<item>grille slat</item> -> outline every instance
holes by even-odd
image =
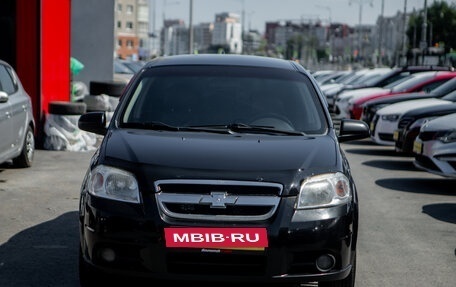
[[[157,204],[162,215],[181,220],[218,221],[238,222],[239,221],[259,221],[266,220],[273,216],[278,207],[282,190],[282,185],[274,183],[233,181],[201,180],[163,180],[155,183]]]

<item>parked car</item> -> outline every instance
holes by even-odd
[[[354,95],[347,95],[343,101],[338,102],[338,105],[341,111],[341,116],[354,119],[361,119],[362,112],[364,103],[372,99],[388,97],[392,97],[401,94],[416,92],[428,93],[437,87],[449,80],[456,77],[456,72],[449,72],[439,71],[437,72],[427,72],[415,73],[405,80],[399,80],[399,83],[395,84],[394,83],[389,86],[385,87],[383,91],[364,95],[360,94]]]
[[[32,103],[31,98],[25,90],[18,76],[12,66],[6,62],[0,59],[0,133],[1,137],[0,144],[0,163],[11,161],[14,166],[23,168],[32,166],[35,149],[35,122],[33,114]]]
[[[331,73],[327,75],[319,76],[321,77],[316,78],[317,82],[320,86],[322,86],[326,84],[337,83],[339,79],[343,80],[347,76],[351,75],[351,71],[347,70],[342,70],[338,71],[334,71]]]
[[[456,91],[453,91],[441,98],[432,98],[412,100],[397,103],[389,105],[377,111],[371,124],[371,138],[375,143],[385,145],[395,145],[394,133],[400,126],[401,116],[411,111],[421,108],[428,108],[434,106],[450,105],[456,102]]]
[[[93,112],[80,116],[79,128],[105,136],[92,159],[81,187],[79,217],[80,249],[80,278],[82,283],[93,282],[98,278],[104,283],[104,274],[121,274],[149,278],[151,284],[158,278],[165,280],[184,280],[188,285],[197,280],[243,284],[258,282],[283,284],[319,281],[321,286],[354,286],[356,267],[356,250],[358,230],[358,197],[347,159],[339,146],[340,142],[369,137],[369,128],[363,121],[343,120],[337,133],[324,100],[314,78],[297,62],[266,57],[228,54],[163,56],[152,60],[136,75],[125,91],[108,127],[105,112]]]
[[[127,60],[119,59],[114,59],[113,65],[114,67],[114,75],[113,80],[117,82],[121,82],[128,83],[134,75],[136,73],[141,69],[144,64],[143,62]]]
[[[395,151],[406,154],[413,155],[413,145],[423,123],[427,121],[431,120],[435,118],[453,113],[456,113],[456,103],[446,103],[446,104],[427,106],[411,110],[403,114],[400,119],[397,130],[395,130],[393,136],[395,143]]]
[[[371,125],[373,118],[375,114],[378,110],[391,104],[412,100],[432,98],[441,98],[453,91],[456,90],[456,77],[451,79],[427,93],[418,92],[396,95],[392,97],[388,96],[376,98],[368,101],[363,104],[363,109],[361,117],[361,120],[365,121],[369,126]],[[373,136],[373,134],[370,135]]]
[[[417,137],[414,142],[413,149],[415,159],[414,164],[418,169],[422,170],[445,177],[452,178],[456,178],[456,113],[452,113],[445,116],[441,116],[431,120],[424,122]]]
[[[335,104],[339,97],[343,92],[357,89],[374,88],[383,88],[388,87],[392,84],[396,82],[397,83],[402,79],[406,78],[414,73],[418,73],[428,71],[454,71],[454,67],[444,66],[422,65],[416,66],[408,66],[396,67],[392,69],[388,72],[378,77],[372,78],[368,80],[364,80],[353,83],[347,84],[342,87],[332,96],[334,112],[339,115],[340,109]]]
[[[341,93],[349,87],[354,87],[359,85],[362,83],[368,82],[377,79],[391,71],[391,68],[373,68],[371,69],[362,69],[357,72],[355,76],[350,81],[339,84],[338,86],[333,88],[329,91],[326,91],[325,93],[332,108],[334,113],[338,114],[337,106],[335,105],[338,97],[340,93]]]

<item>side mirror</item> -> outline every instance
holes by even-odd
[[[7,93],[6,92],[0,91],[0,103],[4,103],[8,101],[9,98]]]
[[[107,130],[106,123],[106,117],[105,112],[101,112],[97,111],[99,112],[89,112],[82,115],[80,117],[78,121],[78,127],[82,130],[89,132],[90,132],[101,135],[106,135]]]
[[[363,139],[369,137],[370,137],[370,129],[366,122],[360,120],[346,119],[342,119],[340,125],[339,133],[338,138],[339,142],[344,142],[354,140]]]

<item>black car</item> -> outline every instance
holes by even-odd
[[[436,98],[441,98],[450,93],[456,90],[456,78],[453,78],[434,89],[428,93],[419,92],[402,94],[398,95],[382,97],[370,100],[363,104],[362,120],[366,122],[369,126],[374,118],[376,112],[380,109],[391,104],[406,101],[419,99]]]
[[[394,131],[395,150],[398,152],[413,155],[413,144],[419,133],[422,125],[426,120],[428,120],[453,113],[456,113],[456,103],[449,103],[447,104],[443,104],[432,106],[427,107],[423,107],[411,110],[403,114],[399,120],[398,129]],[[454,95],[456,96],[456,92]]]
[[[325,100],[312,76],[297,62],[264,57],[240,55],[200,54],[157,58],[146,64],[127,86],[108,125],[104,112],[89,112],[79,118],[79,128],[105,136],[93,157],[81,187],[79,212],[80,234],[80,279],[83,285],[105,281],[107,274],[147,278],[150,285],[157,281],[257,283],[293,284],[318,281],[321,286],[354,286],[358,227],[358,196],[347,159],[339,146],[341,142],[369,137],[369,128],[363,121],[343,120],[337,132],[330,117]]]

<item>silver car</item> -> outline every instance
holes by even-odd
[[[425,123],[421,126],[420,133],[414,142],[413,151],[415,155],[414,165],[418,168],[425,171],[445,177],[456,178],[456,113],[455,113],[444,116],[437,117]]]
[[[0,60],[0,133],[1,137],[0,144],[0,164],[11,160],[14,167],[29,167],[32,165],[35,148],[35,123],[33,115],[32,104],[31,99],[23,87],[14,69],[7,62]]]

